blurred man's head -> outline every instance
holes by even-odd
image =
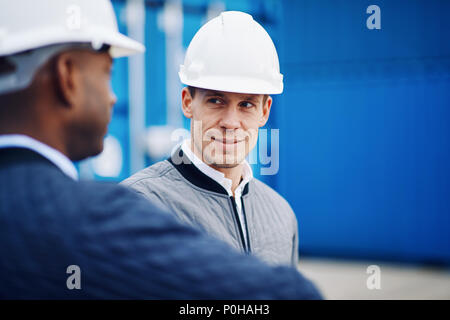
[[[92,50],[80,49],[72,49],[60,53],[53,57],[38,69],[30,85],[25,89],[9,94],[0,95],[0,120],[0,133],[23,133],[53,143],[72,160],[78,160],[98,154],[103,150],[103,139],[107,131],[107,126],[111,117],[112,108],[116,99],[110,88],[110,75],[112,63],[112,59],[107,52],[96,52]]]
[[[2,5],[2,18],[0,22],[0,29],[3,33],[0,45],[0,134],[26,134],[57,149],[73,160],[80,160],[100,153],[103,148],[103,141],[116,99],[111,90],[110,82],[113,57],[124,56],[144,51],[144,46],[120,34],[112,6],[109,0],[44,0],[40,1],[28,0],[15,0]]]

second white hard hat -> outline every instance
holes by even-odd
[[[119,33],[116,19],[111,2],[107,0],[15,0],[2,3],[0,11],[0,57],[54,44],[69,43],[91,43],[95,49],[105,44],[111,46],[110,52],[111,56],[116,57],[124,56],[144,51],[143,45]]]
[[[145,51],[145,46],[119,33],[116,19],[111,2],[106,0],[15,0],[2,2],[0,10],[0,59],[8,66],[7,71],[0,72],[0,94],[5,94],[26,88],[31,82],[36,70],[52,56],[63,50],[79,46],[87,47],[96,50],[107,47],[109,54],[113,57],[125,56]]]
[[[214,90],[242,93],[257,94],[278,94],[283,92],[283,76],[280,72],[278,56],[274,45],[270,37],[261,25],[254,21],[251,15],[236,11],[228,11],[211,20],[201,27],[192,40],[187,50],[184,63],[180,67],[179,76],[182,83],[190,86]]]

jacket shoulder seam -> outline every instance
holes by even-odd
[[[154,175],[150,175],[146,174],[142,177],[137,180],[134,181],[129,184],[125,184],[128,186],[132,186],[142,181],[147,180],[160,178],[166,175],[171,171],[175,169],[174,167],[170,165],[170,162],[169,165],[160,172]],[[165,163],[168,160],[164,160]]]

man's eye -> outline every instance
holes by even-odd
[[[215,98],[212,98],[207,101],[213,104],[220,104],[223,102],[219,99]]]
[[[256,105],[252,104],[254,103],[248,102],[243,102],[239,105],[242,107],[246,108],[250,108]]]

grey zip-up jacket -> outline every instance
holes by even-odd
[[[269,263],[275,265],[280,264],[297,266],[298,258],[298,232],[296,216],[285,199],[267,185],[257,179],[253,179],[246,185],[242,194],[242,211],[246,221],[247,230],[242,230],[239,220],[234,200],[221,185],[203,173],[178,149],[170,159],[155,164],[137,173],[120,183],[131,188],[151,201],[175,214],[180,220],[195,227],[199,227],[211,235],[229,244],[240,251],[248,254],[252,254]],[[247,246],[243,237],[244,231],[247,235]]]

